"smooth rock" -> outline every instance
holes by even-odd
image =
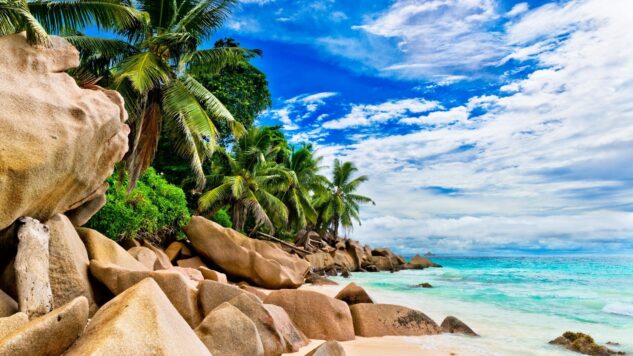
[[[28,316],[24,313],[18,312],[10,316],[0,318],[0,340],[6,336],[10,334],[15,330],[29,322]]]
[[[155,280],[169,300],[184,319],[192,328],[197,326],[200,322],[202,318],[198,304],[197,290],[191,286],[189,280],[177,271],[170,270],[148,271],[137,271],[125,269],[112,264],[105,264],[92,260],[90,266],[90,270],[93,276],[109,288],[111,292],[116,295],[120,294],[132,286],[149,277]]]
[[[198,288],[198,294],[199,304],[202,310],[203,315],[208,315],[210,312],[221,304],[228,301],[241,294],[245,293],[255,301],[260,301],[257,297],[235,286],[209,280],[200,281]]]
[[[149,270],[153,270],[157,260],[156,254],[150,249],[146,247],[140,246],[142,247],[133,247],[126,251],[129,253],[129,254],[142,264]]]
[[[149,271],[149,269],[137,260],[124,249],[112,240],[98,232],[98,231],[86,228],[77,228],[78,233],[84,243],[90,260],[94,260],[106,264],[113,264],[126,269],[138,271]]]
[[[98,308],[90,281],[89,276],[89,260],[87,251],[82,241],[70,220],[65,216],[61,214],[57,214],[46,222],[50,232],[49,253],[49,275],[53,297],[53,307],[57,308],[68,303],[79,296],[84,296],[88,300],[89,306],[89,314],[93,315]]]
[[[121,160],[128,148],[129,128],[123,123],[127,118],[122,98],[118,93],[94,86],[90,89],[81,88],[65,70],[79,66],[79,52],[61,37],[51,37],[52,47],[32,46],[26,42],[25,33],[0,37],[0,127],[0,156],[0,231],[5,229],[21,216],[29,216],[44,222],[56,214],[76,209],[104,194],[107,186],[104,182],[112,174],[115,163]]]
[[[176,271],[180,273],[188,279],[194,283],[193,287],[197,287],[197,282],[203,281],[204,279],[203,275],[202,274],[199,270],[191,268],[179,267],[172,267],[172,269],[170,270]]]
[[[467,335],[472,336],[479,336],[473,330],[460,320],[453,316],[447,316],[441,324],[442,331],[449,333],[458,333]]]
[[[104,207],[107,202],[105,194],[100,194],[93,199],[86,202],[82,205],[72,210],[65,212],[64,215],[68,217],[72,224],[77,227],[80,227],[86,224],[100,209]]]
[[[308,337],[312,339],[346,341],[354,339],[354,326],[348,305],[344,302],[317,292],[298,290],[281,290],[271,292],[264,301],[265,303],[278,305],[286,311],[296,326]]]
[[[308,356],[344,356],[346,355],[345,351],[341,345],[336,341],[327,341],[305,355]]]
[[[165,253],[171,262],[173,262],[179,257],[181,250],[184,246],[183,242],[178,241],[174,241],[169,245],[165,251]]]
[[[352,282],[342,289],[335,297],[335,298],[343,301],[350,305],[361,303],[374,303],[373,301],[364,289],[356,284]]]
[[[238,356],[244,356],[248,355],[257,356],[264,356],[264,348],[257,329],[252,320],[231,304],[224,302],[207,315],[200,325],[195,330],[196,334],[213,355]]]
[[[417,269],[422,269],[432,267],[441,267],[441,266],[435,263],[434,263],[428,259],[419,255],[415,255],[409,262],[408,264],[410,268]]]
[[[414,336],[438,334],[441,330],[439,326],[431,319],[420,311],[415,310],[402,306],[387,304],[356,304],[349,307],[353,318],[353,322],[356,335],[366,337],[378,337],[390,335],[399,336]]]
[[[0,355],[61,355],[66,349],[72,345],[83,330],[88,320],[89,305],[87,299],[82,296],[75,299],[69,303],[27,323],[20,326],[7,335],[0,339]]]
[[[297,352],[302,347],[308,344],[310,340],[296,326],[292,321],[286,311],[282,308],[276,305],[270,304],[263,304],[264,308],[269,312],[273,319],[274,325],[277,330],[282,336],[285,342],[285,352]]]
[[[16,301],[10,296],[4,292],[5,291],[0,290],[0,317],[7,317],[12,315],[18,312],[18,305]]]
[[[262,301],[266,298],[267,294],[262,291],[261,289],[251,286],[244,282],[242,282],[238,284],[239,288],[255,295]]]
[[[194,216],[184,230],[196,251],[201,255],[218,266],[229,275],[245,279],[255,285],[269,289],[290,288],[296,288],[303,284],[305,274],[309,268],[309,263],[278,248],[274,243],[251,239],[235,231],[198,216]]]
[[[273,356],[282,354],[286,349],[285,340],[275,326],[274,320],[271,314],[263,305],[260,301],[256,301],[244,293],[232,298],[228,303],[234,306],[251,319],[257,328],[259,334],[264,348],[264,354],[267,356]]]
[[[177,261],[177,265],[181,267],[191,268],[196,269],[200,267],[207,267],[205,263],[200,259],[201,258],[197,256],[187,259],[182,259]]]
[[[228,282],[226,275],[223,273],[215,271],[205,267],[198,267],[198,269],[202,274],[204,279],[206,279],[218,282],[227,284]]]
[[[72,347],[66,352],[65,356],[125,356],[129,355],[140,356],[163,355],[168,356],[189,355],[187,356],[211,355],[209,351],[174,307],[153,278],[146,278],[123,292],[99,309],[82,335]]]
[[[154,270],[162,270],[171,269],[173,266],[169,258],[163,250],[153,245],[146,241],[143,241],[143,246],[148,248],[152,250],[155,254],[157,256],[157,260],[154,266]]]

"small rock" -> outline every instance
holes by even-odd
[[[444,332],[451,333],[458,333],[473,336],[479,336],[473,330],[460,320],[452,316],[447,316],[441,324],[441,327]]]
[[[364,289],[356,284],[352,282],[340,291],[335,297],[335,298],[343,301],[350,305],[361,303],[374,303],[373,301]]]
[[[571,332],[567,331],[561,336],[549,342],[551,344],[561,346],[569,350],[580,353],[590,355],[599,356],[620,355],[624,355],[624,352],[612,350],[604,346],[596,344],[592,337],[586,334],[578,332]]]
[[[345,356],[346,354],[342,346],[336,341],[327,341],[306,354],[306,356]]]

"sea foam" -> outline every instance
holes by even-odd
[[[629,316],[633,316],[633,305],[632,305],[614,302],[616,303],[609,303],[604,306],[602,310],[604,312],[612,314],[622,315]]]

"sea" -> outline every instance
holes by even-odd
[[[574,355],[547,342],[568,331],[582,332],[590,335],[599,343],[614,343],[610,348],[633,355],[633,257],[430,257],[444,267],[395,272],[353,273],[351,278],[334,277],[339,284],[355,282],[366,289],[375,302],[405,305],[420,310],[439,323],[448,315],[456,316],[482,336],[476,338],[448,334],[407,338],[407,342],[419,344],[424,353],[433,354],[433,350],[446,350],[450,345],[457,346],[455,354],[484,355]],[[430,283],[433,288],[419,288],[413,287],[424,282]]]

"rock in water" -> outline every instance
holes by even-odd
[[[437,324],[422,312],[402,306],[386,304],[355,304],[350,307],[356,335],[366,337],[377,337],[390,335],[397,336],[414,336],[438,334],[441,329]]]
[[[458,333],[467,335],[472,336],[479,336],[472,329],[460,320],[453,316],[447,316],[441,324],[441,327],[444,332],[453,333]]]
[[[14,264],[16,279],[19,310],[25,313],[31,318],[40,316],[46,314],[52,309],[53,303],[49,275],[49,230],[47,226],[32,218],[25,217],[20,220],[21,225],[18,230],[18,249]]]
[[[218,266],[229,275],[245,279],[255,285],[269,289],[296,288],[303,284],[305,274],[310,267],[309,263],[287,253],[272,243],[249,238],[234,230],[230,229],[198,216],[194,216],[184,229],[194,248],[198,253]]]
[[[288,314],[296,326],[308,337],[313,339],[346,341],[354,339],[354,326],[348,305],[344,302],[316,292],[299,290],[281,290],[270,293],[267,297],[264,302],[268,304],[273,304],[282,307]]]
[[[69,356],[82,356],[86,355],[119,356],[133,355],[137,356],[164,355],[186,355],[190,356],[211,355],[207,349],[182,317],[178,313],[156,282],[152,278],[147,278],[122,293],[100,308],[93,318],[81,337],[77,341],[64,355]]]
[[[362,303],[374,303],[373,301],[364,289],[352,282],[340,291],[335,297],[335,298],[343,301],[350,305]]]
[[[83,243],[70,220],[65,216],[61,214],[57,214],[45,223],[49,226],[50,234],[49,252],[50,257],[49,264],[49,274],[53,298],[53,305],[55,309],[71,301],[78,296],[82,296],[86,297],[89,303],[90,316],[94,314],[98,308],[96,304],[92,287],[90,283],[88,270],[89,262],[87,251]]]
[[[239,309],[228,303],[223,303],[212,311],[195,330],[196,334],[213,355],[238,356],[248,355],[257,356],[264,356],[264,348],[256,327],[254,323],[244,314]]]
[[[625,355],[624,352],[612,350],[606,347],[595,343],[594,339],[590,336],[586,334],[578,332],[572,332],[568,331],[561,336],[549,342],[551,344],[561,346],[569,350],[580,353],[589,355],[598,356]]]
[[[21,216],[30,216],[44,222],[55,214],[77,209],[104,195],[107,185],[103,182],[112,174],[114,164],[120,160],[128,149],[129,128],[123,123],[127,118],[122,98],[118,93],[95,87],[91,89],[81,89],[65,71],[79,65],[79,52],[60,37],[51,37],[52,48],[31,47],[26,41],[25,33],[12,35],[0,37],[0,137],[4,138],[0,143],[0,231],[5,229]],[[80,220],[86,220],[84,212]]]
[[[345,356],[346,354],[342,346],[336,341],[327,341],[305,355],[308,356]]]
[[[78,297],[69,303],[41,317],[34,319],[27,323],[20,326],[4,337],[0,341],[0,355],[61,355],[66,349],[72,345],[83,330],[88,320],[88,303],[85,297]]]

